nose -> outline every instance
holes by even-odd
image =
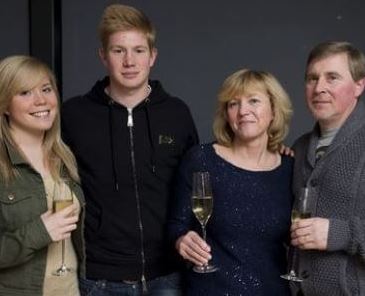
[[[42,105],[46,103],[46,99],[45,96],[42,91],[37,90],[37,91],[34,92],[34,99],[35,99],[34,101],[36,105]]]
[[[318,79],[315,84],[314,91],[317,93],[322,93],[326,91],[326,82],[324,78],[322,77],[318,78]]]
[[[134,57],[132,52],[131,51],[127,51],[124,56],[123,59],[123,64],[125,67],[129,67],[134,65]]]
[[[248,114],[250,111],[250,105],[244,102],[240,101],[239,106],[239,115],[243,116]]]

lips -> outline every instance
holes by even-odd
[[[312,101],[312,105],[319,105],[317,106],[328,104],[331,102],[327,101],[322,101],[314,100],[316,101]]]
[[[125,72],[121,74],[124,75],[122,76],[128,79],[131,79],[137,77],[138,73],[139,72]]]

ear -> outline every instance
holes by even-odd
[[[152,67],[154,64],[156,60],[158,53],[157,47],[156,49],[155,46],[151,51],[150,63],[150,67]]]
[[[365,78],[363,78],[355,82],[356,89],[355,90],[355,96],[356,98],[360,97],[364,90],[365,86]]]
[[[108,62],[107,64],[106,54],[104,48],[99,48],[98,52],[99,56],[100,59],[104,66],[107,67]]]

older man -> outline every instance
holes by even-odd
[[[364,89],[365,78],[365,56],[351,44],[346,42],[326,42],[315,46],[308,57],[306,72],[306,95],[307,105],[317,122],[313,130],[299,138],[293,146],[296,154],[293,184],[294,192],[299,193],[302,187],[307,187],[312,201],[311,218],[298,220],[291,228],[291,243],[302,250],[300,254],[300,276],[304,278],[301,284],[301,293],[306,296],[365,295],[365,105],[359,98]]]

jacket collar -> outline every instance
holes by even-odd
[[[18,150],[13,147],[13,146],[8,143],[5,143],[6,149],[7,149],[10,161],[13,165],[27,164],[28,163],[19,152]]]

